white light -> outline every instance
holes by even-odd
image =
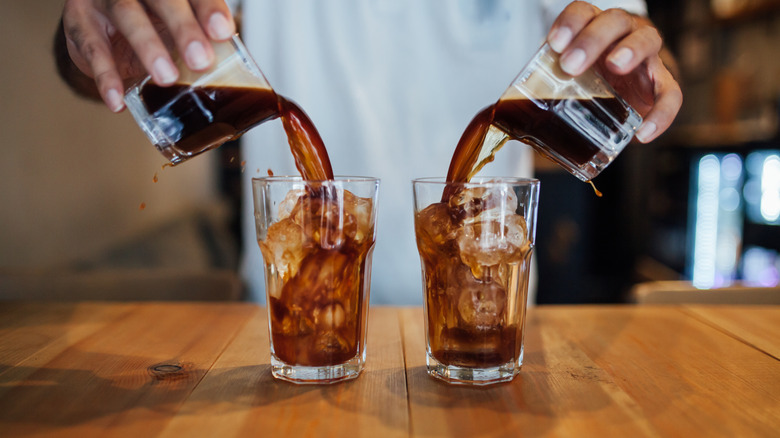
[[[747,171],[750,175],[756,176],[760,176],[763,165],[763,161],[764,155],[762,152],[751,152],[746,158],[745,163],[745,167]]]
[[[739,246],[741,242],[741,235],[734,233],[725,233],[720,235],[717,243],[716,264],[719,273],[724,281],[729,280],[725,277],[725,273],[729,273],[733,271],[738,261]]]
[[[721,189],[720,197],[721,207],[724,211],[729,212],[733,212],[737,210],[740,204],[740,194],[735,188],[731,187],[728,187]]]
[[[743,164],[740,156],[736,154],[729,154],[722,158],[721,162],[722,172],[723,177],[727,180],[733,182],[737,181],[741,177]]]
[[[777,252],[768,249],[757,247],[750,247],[745,252],[743,256],[743,276],[746,283],[751,285],[767,287],[776,287],[780,282],[780,271],[778,263],[780,259]]]
[[[698,194],[696,202],[692,283],[696,288],[711,288],[715,285],[717,238],[717,227],[719,203],[720,161],[715,155],[706,155],[700,159],[698,166]]]
[[[763,191],[761,198],[760,211],[764,220],[768,222],[773,222],[780,218],[780,193],[773,191]]]
[[[758,205],[760,201],[761,191],[760,182],[755,179],[750,179],[744,184],[743,191],[743,196],[747,204],[752,206],[754,205]]]
[[[762,173],[761,177],[762,183],[762,190],[773,189],[777,190],[780,189],[780,155],[772,154],[765,157],[762,168]]]
[[[780,217],[780,156],[774,154],[766,156],[763,163],[761,178],[761,192],[760,211],[764,220],[768,222],[776,222]]]

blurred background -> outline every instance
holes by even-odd
[[[755,288],[777,291],[780,274],[780,71],[780,0],[648,0],[650,15],[678,60],[685,101],[673,128],[650,146],[632,145],[594,181],[605,197],[595,198],[590,187],[541,160],[537,166],[546,199],[564,199],[568,202],[541,202],[539,213],[537,262],[539,274],[537,301],[541,303],[608,303],[634,301],[643,285],[670,284],[694,289]],[[165,160],[149,143],[127,113],[112,115],[104,106],[75,97],[57,78],[50,46],[63,1],[4,0],[0,17],[0,131],[3,140],[0,172],[4,181],[0,196],[0,298],[15,298],[12,289],[33,277],[82,278],[68,283],[74,288],[97,283],[94,273],[113,273],[115,279],[165,272],[153,279],[190,278],[202,285],[205,277],[225,279],[233,298],[242,295],[237,268],[241,249],[239,217],[241,162],[237,144],[226,145],[174,169],[161,167]]]
[[[777,288],[780,261],[780,138],[777,131],[780,111],[780,2],[772,0],[648,0],[649,12],[679,64],[685,103],[671,130],[648,147],[632,145],[594,181],[605,197],[586,196],[591,189],[546,166],[539,174],[545,193],[582,191],[572,202],[540,205],[539,245],[539,303],[618,302],[637,299],[636,293],[664,289],[746,289]]]

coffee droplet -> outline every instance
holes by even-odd
[[[139,206],[139,211],[145,210],[146,206],[145,202],[141,202]]]
[[[153,177],[153,182],[156,183],[158,182],[158,176],[156,172],[155,173]]]
[[[272,169],[268,168],[267,171],[268,176],[273,177],[274,175],[274,171],[273,173]],[[258,170],[259,172],[259,169]]]
[[[603,195],[596,187],[594,183],[590,180],[586,181],[592,186],[594,192],[597,197],[602,197]]]

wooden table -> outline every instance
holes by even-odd
[[[367,368],[358,380],[329,386],[299,386],[274,380],[270,373],[265,309],[249,304],[99,303],[55,304],[0,303],[0,436],[92,436],[171,437],[194,436],[290,436],[377,437],[392,436],[608,436],[631,437],[654,436],[778,436],[780,425],[780,307],[692,306],[642,307],[614,306],[535,307],[529,311],[524,369],[513,382],[489,388],[454,387],[433,380],[425,373],[422,313],[419,308],[372,308],[370,316]]]

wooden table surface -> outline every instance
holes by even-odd
[[[122,436],[143,437],[220,436],[285,436],[380,437],[431,436],[608,436],[631,437],[654,436],[778,436],[780,425],[780,307],[720,306],[585,306],[537,307],[530,309],[527,327],[525,362],[520,375],[511,383],[487,388],[455,387],[431,379],[425,372],[422,309],[372,307],[369,320],[367,367],[358,380],[329,386],[300,386],[273,380],[270,371],[265,309],[251,304],[159,303],[52,303],[0,303],[0,436]]]

